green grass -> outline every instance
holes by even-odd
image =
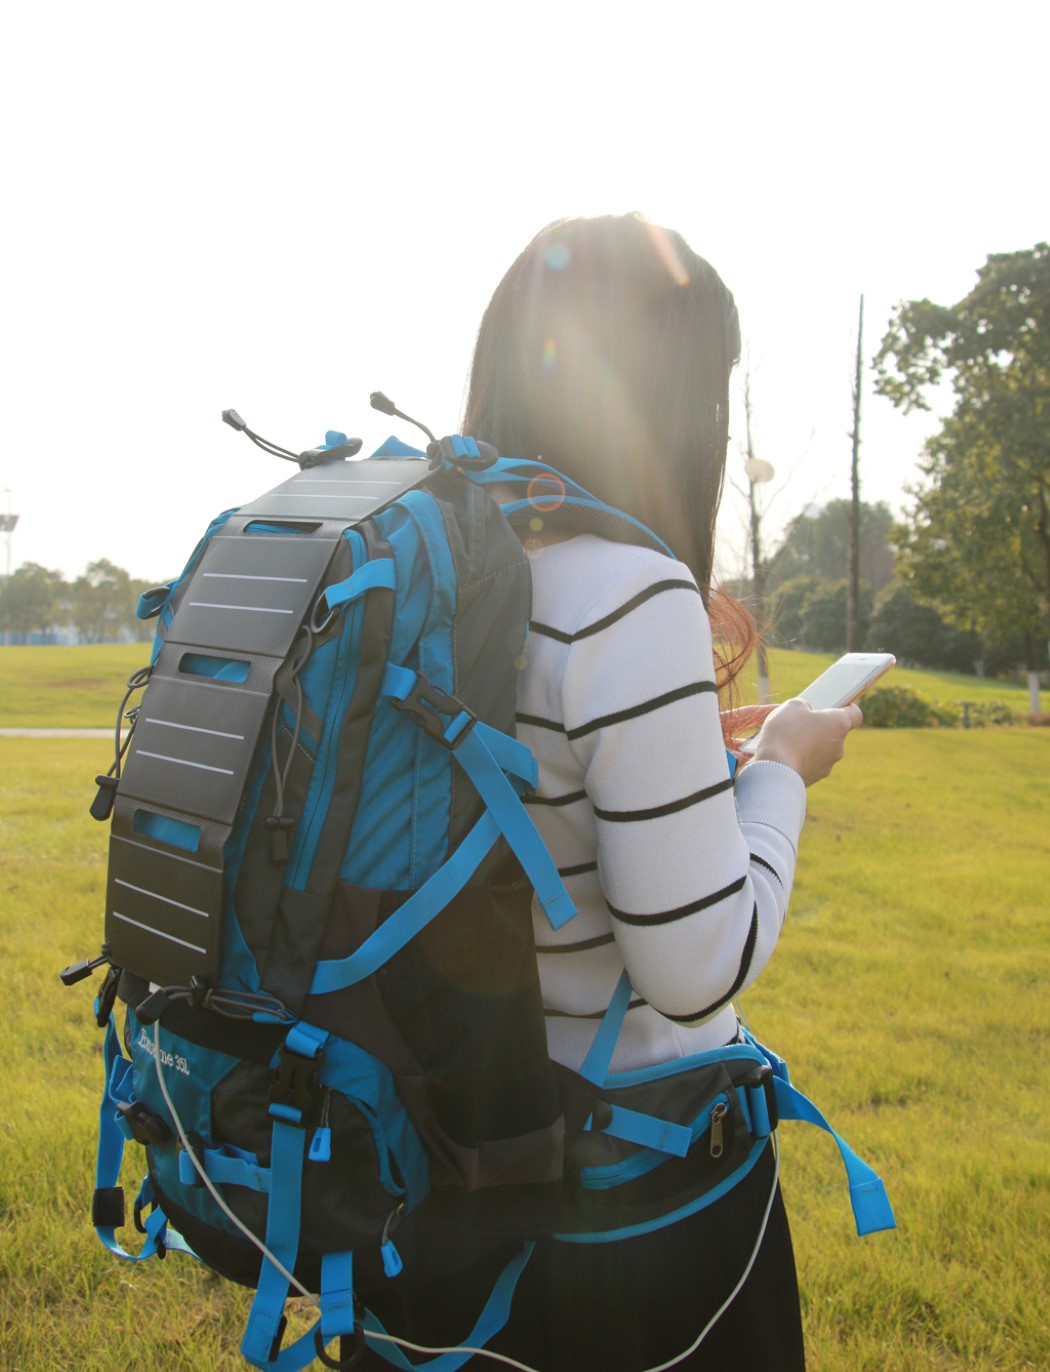
[[[789,922],[780,951],[744,1006],[759,1032],[789,1057],[798,1083],[886,1179],[899,1222],[897,1233],[848,1240],[836,1153],[797,1124],[782,1129],[784,1185],[796,1236],[811,1364],[816,1369],[1037,1368],[1050,1365],[1050,1332],[1044,1286],[1050,1261],[1047,1053],[1050,1024],[1045,992],[1050,965],[1050,909],[1045,895],[1050,827],[1050,737],[1035,731],[863,731],[849,740],[846,764],[813,790]]]
[[[150,645],[140,643],[96,646],[0,647],[0,724],[7,727],[112,727],[128,676],[149,661]],[[896,667],[883,681],[884,685],[908,684],[930,701],[1005,701],[1017,714],[1027,714],[1029,706],[1027,688],[1015,682]],[[770,651],[770,669],[774,698],[779,701],[796,694],[836,658],[834,654],[814,654],[775,649]],[[743,701],[758,698],[753,666],[740,683]]]
[[[149,662],[150,645],[141,643],[115,645],[65,646],[0,646],[0,725],[7,727],[113,727],[126,681],[133,671]]]
[[[896,666],[879,681],[879,686],[909,686],[927,700],[950,703],[1004,701],[1016,714],[1025,715],[1029,712],[1028,688],[1016,681],[944,672],[929,671]],[[769,654],[770,681],[774,699],[780,701],[795,695],[836,659],[837,654],[818,654],[773,648]],[[742,680],[742,694],[746,700],[757,699],[757,682],[753,661]]]
[[[783,1175],[798,1257],[811,1372],[1002,1372],[1050,1366],[1050,1330],[1045,1289],[1050,1260],[1047,1046],[1050,1039],[1050,917],[1046,895],[1050,826],[1050,733],[1019,729],[978,731],[863,731],[848,740],[846,762],[812,792],[792,910],[776,958],[743,1005],[757,1033],[789,1059],[794,1079],[886,1181],[900,1226],[895,1233],[855,1238],[838,1153],[825,1134],[797,1123],[782,1127]],[[223,1372],[244,1366],[237,1355],[249,1296],[177,1256],[136,1266],[117,1262],[99,1246],[89,1220],[101,1061],[90,983],[67,989],[56,978],[61,965],[97,951],[102,929],[106,831],[87,816],[96,774],[108,762],[106,741],[5,739],[0,742],[0,983],[5,1020],[0,1119],[0,1345],[5,1372],[114,1372]],[[133,1148],[126,1188],[134,1195],[140,1158]]]

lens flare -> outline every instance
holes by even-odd
[[[557,362],[557,347],[554,338],[548,338],[544,345],[541,360],[541,373],[546,377],[552,376],[556,368]]]
[[[542,514],[556,511],[563,505],[566,495],[565,483],[555,475],[551,475],[534,477],[529,483],[527,490],[527,498],[533,509]]]
[[[572,255],[571,250],[565,242],[557,241],[548,246],[544,254],[545,265],[551,270],[560,272],[566,269],[570,263]]]
[[[669,274],[678,286],[686,286],[690,278],[677,249],[666,230],[656,225],[647,224],[646,229],[655,248]]]

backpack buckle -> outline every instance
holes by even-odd
[[[779,1118],[773,1069],[769,1064],[760,1064],[739,1082],[737,1088],[746,1091],[746,1101],[751,1125],[750,1132],[754,1138],[769,1137],[777,1127]]]
[[[459,745],[477,723],[477,715],[453,695],[430,683],[423,674],[419,673],[410,691],[402,698],[391,696],[391,703],[395,708],[408,714],[414,723],[430,737],[450,751]]]
[[[138,1100],[117,1103],[117,1110],[135,1141],[144,1146],[164,1144],[173,1134],[162,1117],[149,1111],[143,1102]]]
[[[324,1055],[320,1050],[314,1057],[297,1053],[284,1043],[279,1049],[278,1062],[268,1096],[269,1112],[272,1117],[300,1125],[305,1127],[317,1108],[321,1097],[321,1088],[318,1070]]]
[[[495,465],[500,459],[499,450],[491,444],[468,437],[453,435],[441,439],[436,446],[438,455],[443,462],[465,471],[484,471]]]

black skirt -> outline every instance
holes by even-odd
[[[805,1361],[797,1282],[790,1233],[779,1187],[774,1197],[765,1234],[746,1282],[696,1350],[683,1357],[738,1282],[754,1250],[775,1175],[772,1148],[768,1148],[749,1176],[728,1194],[695,1215],[652,1233],[606,1244],[573,1244],[541,1239],[517,1286],[507,1324],[486,1346],[543,1372],[639,1372],[679,1357],[676,1368],[744,1372],[803,1372]],[[508,1257],[521,1249],[517,1243],[471,1258],[467,1254],[471,1239],[445,1223],[419,1236],[419,1248],[446,1255],[451,1271],[420,1284],[412,1280],[410,1262],[403,1276],[366,1292],[366,1303],[390,1333],[430,1347],[452,1347],[465,1341]],[[391,1365],[370,1350],[357,1366],[377,1371]],[[473,1372],[501,1367],[497,1361],[475,1356],[465,1365]],[[410,1362],[425,1363],[428,1355],[408,1352]]]

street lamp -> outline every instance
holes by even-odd
[[[6,544],[6,577],[11,575],[11,536],[18,522],[19,515],[12,512],[12,494],[10,488],[4,488],[7,499],[7,513],[0,513],[0,532],[5,536]]]

